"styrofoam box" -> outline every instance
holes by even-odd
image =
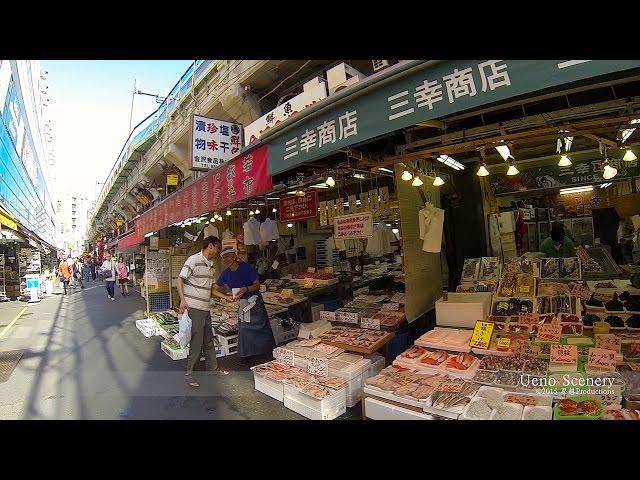
[[[381,400],[369,397],[365,397],[365,407],[366,417],[375,420],[432,420],[434,416],[387,403]]]
[[[480,292],[478,293],[448,293],[448,299],[445,303],[442,298],[436,301],[436,324],[439,326],[446,326],[472,328],[475,326],[476,321],[486,319],[490,313],[492,292]]]
[[[363,357],[371,360],[371,364],[367,375],[364,379],[378,375],[383,368],[385,368],[385,357],[375,353],[369,354]]]
[[[363,393],[364,381],[371,365],[371,360],[361,357],[358,361],[351,363],[339,359],[345,355],[356,357],[350,354],[342,354],[335,359],[329,360],[329,375],[342,378],[347,381],[346,392],[347,407],[353,407],[358,403]]]
[[[284,395],[284,384],[268,378],[267,377],[256,375],[254,372],[254,383],[255,389],[283,403]]]
[[[164,341],[161,344],[161,349],[173,360],[179,360],[186,359],[188,355],[189,349],[188,347],[183,348],[174,350],[169,348]]]
[[[233,346],[237,346],[238,339],[238,335],[236,334],[237,335],[227,336],[217,335],[218,340],[220,343],[221,347],[224,347],[228,349],[228,348]]]
[[[314,420],[332,420],[346,412],[346,389],[344,388],[337,390],[331,395],[322,400],[318,400],[304,394],[293,386],[284,384],[284,406],[307,418]]]

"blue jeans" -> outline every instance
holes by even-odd
[[[108,293],[110,297],[114,297],[115,295],[114,291],[115,289],[115,281],[111,281],[107,280],[106,283],[106,288]]]

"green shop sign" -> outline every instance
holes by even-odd
[[[307,121],[302,120],[300,125],[265,141],[269,146],[269,172],[273,175],[287,170],[299,164],[326,156],[338,150],[424,121],[442,118],[449,115],[503,101],[519,96],[589,78],[640,67],[640,60],[457,60],[453,61],[442,61],[397,78],[350,101],[331,108],[324,113]]]
[[[556,164],[541,167],[521,169],[520,174],[508,177],[505,173],[489,175],[490,190],[496,195],[535,190],[579,186],[610,181],[602,178],[603,158],[594,158],[578,161],[567,167],[561,167]],[[609,158],[610,165],[618,170],[617,175],[611,180],[631,179],[640,175],[640,170],[637,160],[630,162]]]

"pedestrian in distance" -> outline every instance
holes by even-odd
[[[75,263],[74,264],[74,276],[77,281],[82,289],[84,289],[85,288],[83,282],[83,261],[82,257],[78,257]]]
[[[204,348],[207,370],[209,374],[216,374],[227,375],[229,372],[219,368],[217,361],[215,349],[215,342],[210,313],[212,288],[214,280],[214,265],[213,260],[219,255],[221,247],[221,240],[214,236],[204,238],[201,251],[189,257],[182,268],[178,278],[178,292],[180,299],[179,311],[180,315],[187,311],[192,323],[191,330],[190,348],[185,376],[189,385],[193,388],[201,386],[193,376],[194,367],[201,357],[201,352]]]
[[[117,267],[118,277],[118,281],[122,295],[123,296],[129,296],[128,283],[128,278],[129,270],[126,264],[125,264],[122,256],[120,256],[118,262]]]
[[[116,260],[107,255],[100,269],[104,276],[108,297],[111,301],[115,301],[115,295],[116,269]]]
[[[68,295],[67,289],[72,274],[71,269],[66,260],[62,258],[59,265],[58,270],[60,275],[60,279],[63,285],[64,291],[64,295]]]
[[[96,269],[97,257],[93,258],[91,258],[90,263],[91,272],[92,280],[94,283],[96,280]]]
[[[92,261],[91,257],[85,257],[85,261],[83,263],[83,277],[84,283],[89,283],[91,280],[91,265]]]

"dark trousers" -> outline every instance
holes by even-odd
[[[108,293],[110,297],[114,297],[115,295],[115,281],[111,281],[107,280],[106,283],[106,288]]]
[[[202,350],[204,349],[205,356],[208,370],[214,370],[218,367],[215,348],[214,336],[211,323],[210,311],[206,311],[189,308],[188,313],[192,321],[190,347],[187,368],[187,374],[193,373],[194,368],[201,357]]]
[[[67,288],[69,281],[65,279],[63,279],[62,282],[64,289],[64,293],[66,296],[67,292]]]

